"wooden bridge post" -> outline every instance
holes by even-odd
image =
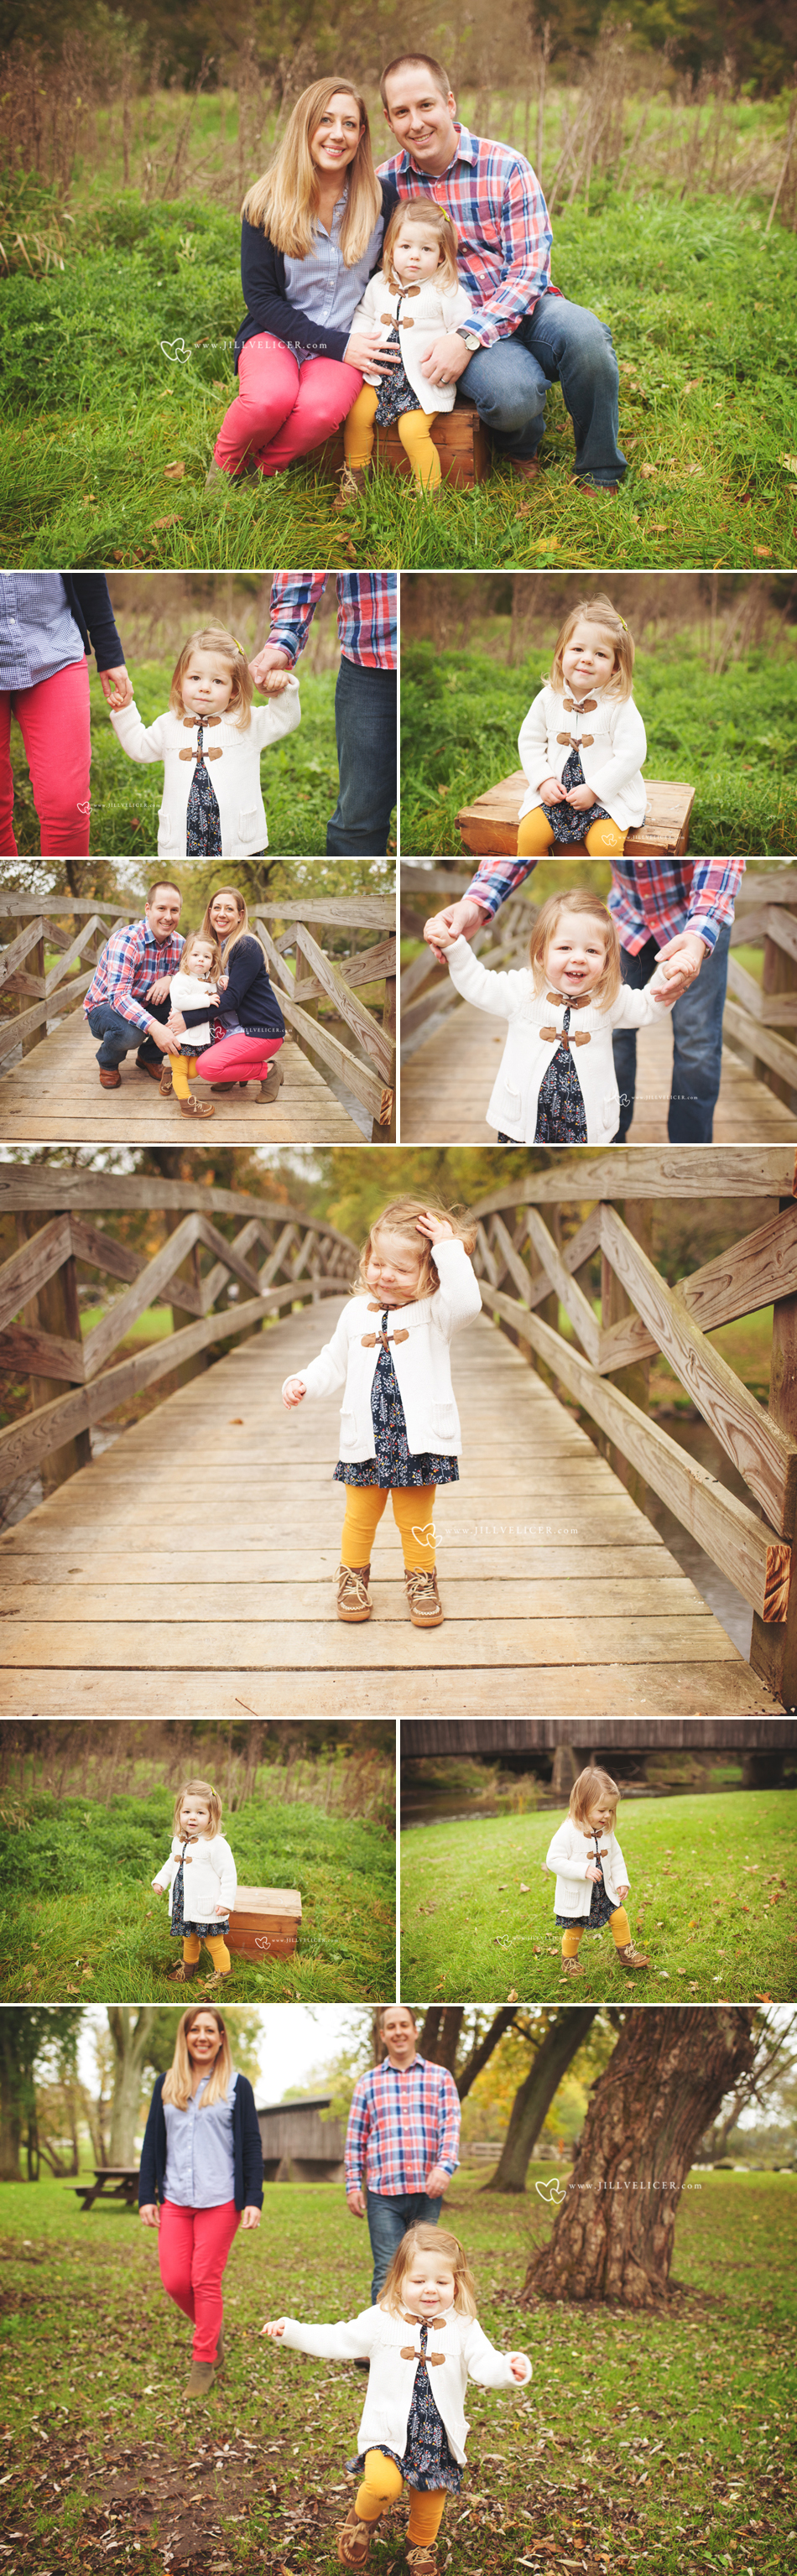
[[[43,936],[28,953],[25,968],[26,974],[44,984],[45,968],[45,943]],[[23,1058],[47,1038],[47,1017],[21,1041]],[[30,996],[22,991],[20,995],[18,1008],[20,1016],[31,1008]],[[18,919],[16,926],[18,932],[25,927],[24,919]],[[47,1400],[40,1397],[37,1401]]]
[[[753,1670],[765,1680],[790,1714],[797,1710],[797,1525],[783,1533],[793,1549],[791,1582],[786,1620],[766,1625],[758,1612],[753,1614],[750,1660]],[[797,1293],[777,1300],[774,1304],[769,1413],[778,1426],[797,1438]],[[792,1204],[783,1199],[781,1209]]]
[[[81,1340],[76,1260],[71,1253],[67,1259],[24,1308],[24,1323],[30,1327],[78,1344]],[[80,1468],[92,1462],[90,1431],[86,1429],[77,1433],[60,1447],[48,1451],[40,1463],[44,1495],[54,1491]],[[63,1380],[30,1375],[32,1412],[62,1396],[65,1391]],[[17,1241],[22,1244],[32,1239],[38,1230],[38,1218],[20,1211],[16,1218]]]
[[[765,998],[769,999],[780,994],[793,994],[797,987],[797,959],[769,936],[764,937],[762,991]],[[753,1059],[755,1077],[788,1107],[793,1108],[795,1104],[794,1088],[787,1079],[759,1060]],[[790,918],[796,918],[790,910]]]
[[[635,1311],[632,1301],[622,1286],[606,1255],[601,1253],[601,1273],[602,1322],[604,1330]],[[598,1439],[609,1464],[639,1508],[646,1511],[647,1485],[639,1470],[632,1466],[613,1442],[605,1435],[597,1434]],[[612,1373],[610,1383],[644,1412],[648,1410],[650,1359],[643,1359]],[[653,1201],[618,1201],[618,1213],[647,1255],[652,1257]],[[590,1436],[596,1438],[594,1426]]]
[[[382,1020],[383,1034],[391,1042],[392,1058],[389,1080],[392,1093],[392,1109],[389,1124],[381,1127],[377,1121],[373,1121],[371,1142],[395,1143],[397,1135],[397,1069],[396,1046],[397,1018],[397,979],[395,975],[385,979],[385,996]]]

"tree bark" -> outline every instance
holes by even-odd
[[[536,2297],[583,2302],[615,2301],[632,2310],[655,2306],[667,2295],[677,2206],[696,2148],[728,2093],[753,2066],[758,2045],[753,2008],[718,2006],[710,2009],[636,2008],[630,2012],[609,2065],[596,2086],[564,2199],[547,2246],[530,2262],[519,2301],[522,2306]]]
[[[493,2176],[483,2188],[489,2192],[524,2192],[532,2149],[561,2080],[574,2055],[586,2038],[597,2011],[597,2006],[579,2008],[565,2008],[548,2032],[534,2056],[530,2071],[514,2098],[509,2124],[500,2159]]]
[[[156,2018],[156,2007],[143,2007],[107,2006],[107,2016],[116,2062],[110,2125],[109,2158],[110,2164],[131,2165],[135,2162],[135,2133],[139,2116],[143,2075],[149,2052],[149,2044]]]

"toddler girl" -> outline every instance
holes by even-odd
[[[268,845],[266,818],[260,787],[260,753],[297,728],[301,717],[298,683],[293,675],[279,670],[269,674],[269,695],[280,702],[253,709],[253,683],[244,651],[222,626],[208,626],[195,631],[180,652],[172,682],[168,710],[146,728],[134,702],[110,716],[117,738],[129,757],[143,764],[164,763],[164,794],[159,814],[157,854],[163,858],[263,855]]]
[[[306,1370],[285,1380],[281,1394],[290,1409],[307,1395],[326,1395],[342,1385],[341,1454],[334,1477],[348,1487],[336,1612],[344,1622],[366,1622],[373,1608],[368,1585],[371,1549],[389,1490],[401,1539],[411,1621],[423,1629],[440,1623],[443,1617],[437,1586],[432,1514],[437,1484],[458,1481],[459,1420],[451,1383],[450,1344],[454,1330],[480,1311],[481,1297],[469,1256],[476,1239],[476,1227],[404,1197],[386,1207],[371,1228],[360,1262],[360,1282],[370,1294],[354,1295],[331,1340]]]
[[[186,1034],[180,1038],[180,1054],[173,1057],[164,1054],[160,1088],[162,1096],[176,1095],[183,1115],[210,1118],[215,1114],[211,1105],[198,1102],[189,1089],[189,1077],[196,1075],[198,1056],[214,1044],[209,1012],[218,1007],[222,966],[220,949],[216,940],[197,932],[188,934],[184,943],[179,970],[170,979],[171,1010],[179,1010],[186,1022]]]
[[[649,1959],[635,1950],[623,1901],[629,1890],[624,1861],[614,1830],[620,1791],[605,1771],[595,1767],[581,1771],[571,1790],[568,1818],[556,1831],[548,1849],[545,1868],[557,1872],[555,1895],[555,1921],[563,1930],[562,1953],[564,1975],[574,1976],[582,1973],[577,1955],[585,1927],[595,1931],[610,1923],[618,1960],[626,1969],[645,1970]]]
[[[364,485],[372,454],[374,428],[395,422],[416,481],[426,491],[438,489],[441,479],[440,458],[429,433],[436,413],[453,409],[456,384],[432,385],[420,368],[438,336],[474,323],[465,292],[457,278],[457,234],[445,210],[420,197],[402,202],[389,220],[383,247],[383,266],[370,280],[352,325],[352,331],[384,329],[384,346],[397,346],[401,357],[380,380],[366,380],[343,426],[346,469],[342,489],[343,500]],[[472,346],[480,345],[475,332]]]
[[[644,822],[646,802],[641,766],[647,752],[644,725],[632,697],[634,646],[628,627],[605,595],[599,595],[570,612],[557,639],[550,679],[532,703],[519,734],[520,761],[529,781],[529,793],[519,810],[518,857],[538,857],[556,846],[583,845],[591,856],[622,854],[627,832]]]
[[[214,1972],[205,1982],[208,1991],[217,1989],[230,1975],[232,1962],[224,1939],[235,1902],[237,1877],[233,1854],[221,1830],[222,1803],[216,1792],[204,1779],[190,1779],[177,1796],[173,1818],[173,1835],[169,1858],[151,1884],[154,1890],[171,1894],[171,1938],[182,1941],[182,1957],[176,1968],[168,1972],[170,1981],[182,1984],[193,1979],[199,1959],[202,1940],[208,1945]]]
[[[614,922],[598,896],[579,889],[551,897],[539,910],[530,942],[528,969],[491,972],[473,953],[464,937],[440,940],[454,984],[466,1000],[509,1023],[506,1048],[487,1110],[487,1123],[497,1128],[499,1143],[604,1144],[615,1139],[621,1106],[611,1045],[614,1028],[637,1028],[657,1020],[671,1006],[666,989],[667,969],[662,963],[644,990],[633,990],[621,981],[620,948]]]
[[[393,2257],[379,2302],[348,2322],[305,2326],[288,2317],[266,2323],[262,2333],[287,2347],[337,2360],[369,2358],[369,2381],[358,2435],[363,2481],[338,2536],[337,2553],[342,2566],[359,2570],[368,2562],[371,2530],[400,2495],[404,2478],[411,2491],[407,2561],[416,2576],[435,2576],[437,2558],[434,2545],[444,2512],[446,2492],[457,2493],[461,2486],[468,2426],[463,2407],[468,2380],[500,2389],[531,2380],[531,2365],[525,2352],[500,2353],[488,2340],[477,2320],[474,2283],[462,2246],[452,2233],[423,2224],[409,2228]]]

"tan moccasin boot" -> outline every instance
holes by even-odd
[[[370,1562],[362,1567],[349,1567],[342,1563],[338,1570],[337,1615],[340,1620],[351,1623],[363,1623],[371,1617],[372,1603],[368,1585]]]
[[[428,1628],[441,1623],[444,1615],[438,1594],[436,1568],[405,1570],[404,1580],[409,1602],[411,1622],[420,1628]]]
[[[351,2504],[345,2523],[338,2531],[336,2546],[339,2563],[347,2569],[364,2569],[367,2565],[370,2552],[370,2537],[374,2524],[362,2522],[357,2516],[354,2503]]]
[[[616,1960],[627,1969],[642,1971],[649,1967],[649,1957],[637,1951],[632,1940],[628,1944],[616,1948]]]

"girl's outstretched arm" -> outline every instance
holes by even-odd
[[[464,2355],[469,2377],[479,2384],[496,2388],[528,2383],[532,2376],[532,2367],[528,2356],[523,2353],[504,2354],[491,2344],[477,2319],[471,2319],[464,2346]],[[520,2369],[515,2368],[514,2364],[521,2364]]]
[[[508,1022],[518,1016],[534,989],[531,969],[490,970],[474,954],[466,938],[460,936],[446,952],[446,961],[452,981],[465,999],[488,1014]]]

